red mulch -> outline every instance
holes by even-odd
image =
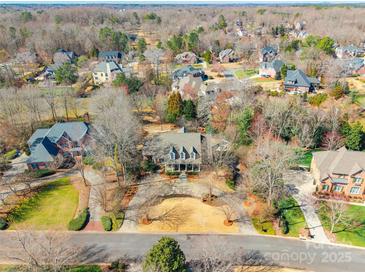
[[[84,231],[104,231],[102,224],[100,221],[90,221],[84,229]]]

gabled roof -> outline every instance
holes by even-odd
[[[330,177],[332,174],[353,175],[364,170],[365,170],[365,152],[355,151],[350,151],[343,147],[336,151],[329,151],[313,152],[313,159],[316,163],[316,165],[320,172],[320,180]]]
[[[120,66],[114,61],[107,61],[109,62],[104,61],[99,63],[98,63],[94,69],[94,72],[99,72],[108,73],[118,71],[122,72],[122,70]]]
[[[181,78],[186,76],[190,74],[193,75],[197,74],[202,75],[204,74],[202,70],[194,68],[193,66],[189,65],[187,66],[186,66],[176,70],[172,73],[172,77],[175,79],[176,78]]]
[[[58,149],[56,145],[50,141],[47,137],[44,137],[40,143],[30,148],[31,154],[29,158],[27,160],[28,163],[49,162],[53,161],[55,157],[56,157],[58,153]]]
[[[46,136],[53,142],[57,142],[62,136],[65,132],[73,141],[78,141],[84,137],[88,130],[88,126],[83,122],[68,122],[64,123],[57,123],[50,128]]]
[[[275,60],[271,62],[262,62],[260,65],[261,68],[264,69],[271,69],[271,68],[275,70],[276,72],[280,72],[281,68],[284,64],[285,63],[280,60]]]
[[[48,162],[52,161],[57,154],[59,149],[55,143],[63,136],[66,135],[73,141],[80,141],[87,133],[88,129],[88,125],[83,122],[68,122],[64,123],[58,123],[54,124],[51,128],[47,129],[40,129],[36,130],[27,142],[29,146],[31,153],[29,158],[28,163],[41,162]]]
[[[285,78],[284,84],[287,85],[303,87],[309,87],[313,84],[318,84],[319,82],[317,79],[308,77],[302,70],[298,69],[294,70],[289,70],[287,71],[287,75]]]
[[[265,46],[267,47],[263,47],[261,50],[262,55],[269,54],[277,54],[277,49],[275,47],[271,46]]]
[[[116,58],[122,58],[123,54],[122,52],[118,51],[100,51],[98,57],[101,58],[109,57]]]

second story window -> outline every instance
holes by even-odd
[[[357,184],[361,184],[363,180],[362,178],[358,177],[354,177],[353,180],[354,183]]]
[[[175,160],[175,153],[174,152],[170,152],[169,154],[170,156],[170,160]]]
[[[185,159],[186,156],[184,152],[180,152],[180,158],[184,160],[185,160]]]

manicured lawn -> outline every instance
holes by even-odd
[[[31,228],[36,230],[57,229],[67,229],[68,222],[73,218],[78,206],[79,196],[77,189],[71,184],[69,178],[62,178],[50,183],[45,186],[36,194],[30,198],[25,200],[21,205],[12,211],[8,218],[10,225],[9,229],[14,229]]]
[[[301,232],[305,230],[306,224],[305,218],[298,204],[294,198],[290,197],[279,202],[279,209],[283,210],[283,215],[288,222],[289,224],[289,233],[285,235],[294,237],[298,237]]]
[[[276,80],[272,78],[258,77],[259,78],[254,78],[254,81],[259,83],[266,82],[279,82],[279,80]]]
[[[275,228],[274,230],[273,223],[270,221],[261,222],[259,218],[254,217],[252,220],[253,225],[258,233],[265,235],[276,235]]]
[[[310,168],[311,163],[313,156],[312,152],[321,151],[318,149],[314,149],[312,150],[308,150],[304,151],[298,150],[296,151],[300,156],[298,160],[298,165],[303,167]]]
[[[239,79],[242,79],[250,77],[258,73],[259,72],[255,69],[246,69],[248,70],[239,69],[234,72],[235,76]]]
[[[347,228],[342,224],[335,226],[334,233],[336,237],[337,242],[347,244],[365,247],[365,207],[353,205],[349,205],[346,211],[345,215],[356,224]],[[328,214],[324,209],[319,210],[319,216],[323,226],[326,230],[330,231],[330,224]]]

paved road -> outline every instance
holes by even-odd
[[[337,246],[330,244],[317,244],[306,241],[302,241],[294,239],[252,235],[248,236],[238,235],[208,235],[186,234],[170,234],[170,236],[178,240],[188,260],[199,258],[203,252],[214,249],[219,250],[219,257],[223,258],[226,257],[238,256],[244,252],[255,251],[265,258],[272,261],[278,265],[316,271],[363,271],[365,267],[365,249]],[[70,233],[69,243],[71,248],[74,245],[85,247],[85,254],[80,257],[80,261],[86,263],[92,263],[109,262],[120,257],[127,256],[131,258],[144,256],[145,252],[164,234],[141,234],[119,233],[88,233],[87,232]],[[9,261],[9,256],[17,251],[14,232],[7,231],[5,232],[0,232],[0,262],[4,263]]]

